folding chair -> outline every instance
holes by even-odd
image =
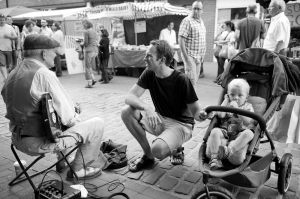
[[[21,168],[22,172],[15,177],[9,184],[9,186],[12,186],[17,184],[26,180],[28,180],[34,191],[35,195],[39,191],[37,187],[33,184],[32,178],[41,174],[51,169],[57,165],[62,161],[65,160],[70,169],[70,170],[74,175],[77,180],[78,180],[78,178],[67,159],[67,155],[68,156],[77,149],[81,144],[81,142],[79,142],[66,154],[62,154],[64,153],[60,151],[61,157],[60,159],[49,167],[43,170],[32,175],[29,175],[27,171],[40,160],[45,157],[45,153],[40,155],[32,162],[25,168],[20,159],[17,153],[13,144],[11,144],[11,149],[15,157]],[[51,97],[49,93],[45,93],[47,94],[43,94],[40,105],[43,116],[44,122],[46,129],[45,135],[50,142],[55,142],[55,134],[59,133],[60,132],[62,127],[59,118],[52,105],[52,101]],[[25,178],[21,178],[22,175],[25,175]]]

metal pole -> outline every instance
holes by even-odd
[[[136,19],[136,11],[135,14],[135,20],[134,24],[135,38],[135,45],[137,45],[137,38],[136,25],[137,20]]]
[[[9,0],[6,0],[6,8],[10,7],[9,6]]]

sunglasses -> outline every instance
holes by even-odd
[[[202,10],[202,8],[196,7],[192,8],[195,10]]]

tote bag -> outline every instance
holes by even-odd
[[[227,55],[228,59],[232,59],[238,52],[238,51],[234,46],[233,44],[229,44],[228,47],[227,52],[228,50],[228,57]]]
[[[222,49],[220,50],[219,57],[227,59],[228,57],[228,46],[229,45],[225,44],[223,46],[222,44]]]
[[[214,50],[214,55],[215,57],[219,57],[219,54],[222,48],[222,46],[220,45],[216,45],[215,49]]]

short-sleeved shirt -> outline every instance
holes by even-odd
[[[275,51],[276,46],[279,41],[283,41],[283,45],[282,48],[287,48],[289,43],[290,38],[290,34],[291,28],[289,20],[285,15],[284,12],[282,12],[271,18],[271,22],[267,32],[263,47],[264,48],[271,51]],[[279,51],[281,50],[280,48]]]
[[[4,26],[0,26],[0,50],[3,51],[12,51],[12,40],[8,38],[5,38],[5,35],[8,35],[16,37],[17,36],[15,31],[13,27],[7,24],[4,24]]]
[[[186,16],[182,21],[180,25],[179,32],[179,36],[183,37],[185,43],[187,54],[192,57],[199,60],[204,57],[206,49],[206,29],[202,19],[196,19],[191,16]]]
[[[249,48],[253,45],[252,44],[258,37],[263,39],[264,38],[265,28],[263,22],[255,17],[248,17],[243,19],[238,23],[237,28],[239,31],[240,29],[239,45],[239,50],[243,50],[244,49]]]
[[[192,114],[188,109],[187,104],[195,103],[198,99],[193,86],[189,79],[186,75],[175,70],[173,72],[171,75],[165,78],[161,78],[157,77],[153,71],[146,69],[139,78],[137,85],[145,89],[149,89],[151,97],[155,107],[156,111],[163,116],[171,118],[184,123],[194,124],[194,118]]]

